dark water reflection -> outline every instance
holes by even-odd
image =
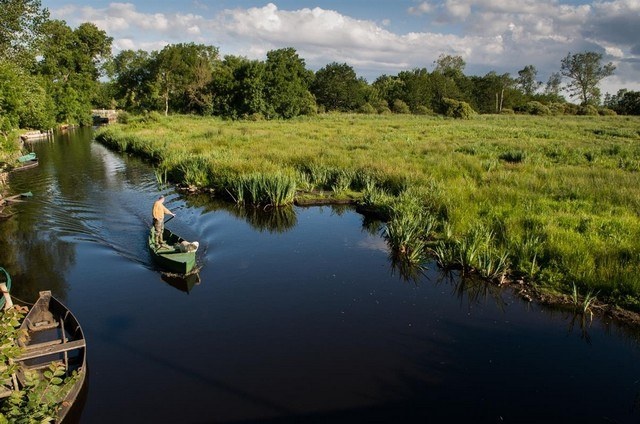
[[[496,287],[440,274],[434,266],[418,272],[393,262],[380,235],[380,223],[370,222],[348,208],[290,208],[266,213],[216,203],[204,196],[183,197],[168,188],[158,188],[151,167],[136,159],[118,155],[90,141],[90,132],[82,131],[33,145],[40,158],[40,167],[12,176],[13,192],[33,191],[35,197],[16,206],[18,214],[0,225],[1,264],[13,275],[15,296],[32,301],[40,289],[50,289],[71,307],[83,326],[88,343],[90,371],[86,402],[79,421],[85,423],[138,422],[206,423],[211,422],[594,422],[638,423],[637,401],[640,388],[640,355],[637,336],[621,328],[598,320],[585,327],[570,314],[523,301]],[[198,278],[186,281],[167,276],[153,268],[145,246],[150,207],[159,190],[167,196],[167,206],[178,215],[168,226],[188,239],[200,241]]]

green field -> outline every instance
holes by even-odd
[[[409,263],[419,263],[434,255],[440,264],[494,280],[521,278],[543,289],[571,293],[575,286],[581,295],[596,294],[599,299],[640,312],[640,117],[613,117],[482,115],[468,121],[409,115],[363,115],[329,114],[283,121],[228,121],[211,118],[150,115],[101,129],[97,139],[119,150],[135,152],[156,162],[158,178],[214,189],[217,194],[240,203],[286,205],[298,197],[330,192],[338,198],[348,196],[358,198],[362,205],[385,216],[388,222],[385,234],[394,253]]]

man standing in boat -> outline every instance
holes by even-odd
[[[154,202],[152,212],[154,229],[155,229],[157,247],[163,244],[164,218],[165,214],[168,214],[172,216],[176,215],[163,205],[165,198],[162,194],[158,199]]]

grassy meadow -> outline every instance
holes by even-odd
[[[584,297],[596,296],[601,300],[640,312],[640,118],[634,117],[483,115],[465,121],[423,116],[327,114],[284,121],[227,121],[214,118],[149,115],[100,129],[97,139],[113,148],[149,157],[157,166],[158,178],[214,190],[216,194],[241,204],[282,206],[298,197],[330,193],[337,198],[356,197],[363,209],[375,211],[387,220],[385,235],[395,255],[408,263],[420,264],[430,255],[441,265],[496,281],[521,278],[541,288],[571,294],[574,289]]]

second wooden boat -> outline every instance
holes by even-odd
[[[52,364],[64,366],[66,377],[71,379],[71,384],[64,384],[65,390],[61,390],[57,395],[55,400],[60,404],[55,422],[60,423],[69,412],[82,388],[86,377],[86,344],[82,329],[78,321],[68,308],[53,296],[50,291],[41,291],[38,299],[27,314],[22,323],[20,329],[25,331],[28,336],[18,339],[18,345],[24,349],[24,353],[17,358],[18,370],[17,376],[20,384],[25,386],[28,372],[36,372],[42,376]]]
[[[18,158],[17,161],[20,164],[12,169],[13,171],[24,170],[32,168],[39,164],[38,159],[36,153],[33,152],[26,155],[24,155]]]
[[[154,227],[152,227],[149,234],[148,244],[151,255],[156,263],[164,270],[179,274],[189,274],[193,269],[196,262],[196,252],[199,246],[198,242],[189,242],[165,228],[163,235],[163,245],[159,246],[156,242]]]

